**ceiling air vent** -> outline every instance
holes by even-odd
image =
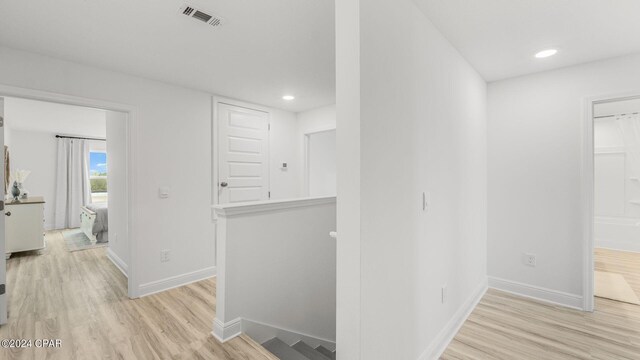
[[[180,12],[184,15],[203,22],[208,24],[214,27],[218,27],[222,25],[223,18],[217,16],[198,9],[190,5],[186,5],[180,8]]]

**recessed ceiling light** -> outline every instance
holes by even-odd
[[[555,49],[546,49],[535,54],[535,57],[538,58],[544,58],[549,57],[555,55],[558,51]]]
[[[284,99],[282,100],[290,101],[295,99],[295,97],[291,95],[286,95],[282,97]]]

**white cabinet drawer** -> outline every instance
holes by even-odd
[[[16,252],[40,249],[44,248],[44,236],[43,203],[27,204],[6,204],[4,213],[11,216],[5,216],[6,253],[12,253]]]

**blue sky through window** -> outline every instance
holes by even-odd
[[[107,170],[107,160],[106,153],[100,152],[90,152],[90,175],[106,174]]]

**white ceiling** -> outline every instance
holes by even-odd
[[[17,98],[4,98],[4,106],[6,127],[13,131],[18,130],[44,132],[55,134],[83,136],[87,137],[106,138],[106,111],[98,109],[39,101]]]
[[[180,14],[178,10],[186,2],[181,0],[105,0],[6,0],[0,2],[0,45],[20,49],[154,79],[295,112],[335,103],[334,0],[193,0],[190,4],[221,16],[226,22],[218,29]],[[297,99],[289,103],[281,99],[284,94],[293,94]]]
[[[192,0],[190,4],[221,16],[226,20],[219,30],[179,14],[178,10],[185,2],[181,0],[112,0],[108,1],[86,0],[5,0],[0,3],[0,45],[16,48],[132,74],[291,111],[300,111],[335,103],[334,0]],[[640,52],[640,0],[413,0],[488,82],[622,55]],[[535,59],[533,55],[544,48],[557,48],[560,53],[548,59]],[[293,94],[298,98],[291,102],[282,101],[283,94]]]
[[[435,25],[488,82],[541,71],[640,52],[640,0],[414,0]],[[547,48],[559,49],[558,55],[545,59],[534,59],[533,54]]]

